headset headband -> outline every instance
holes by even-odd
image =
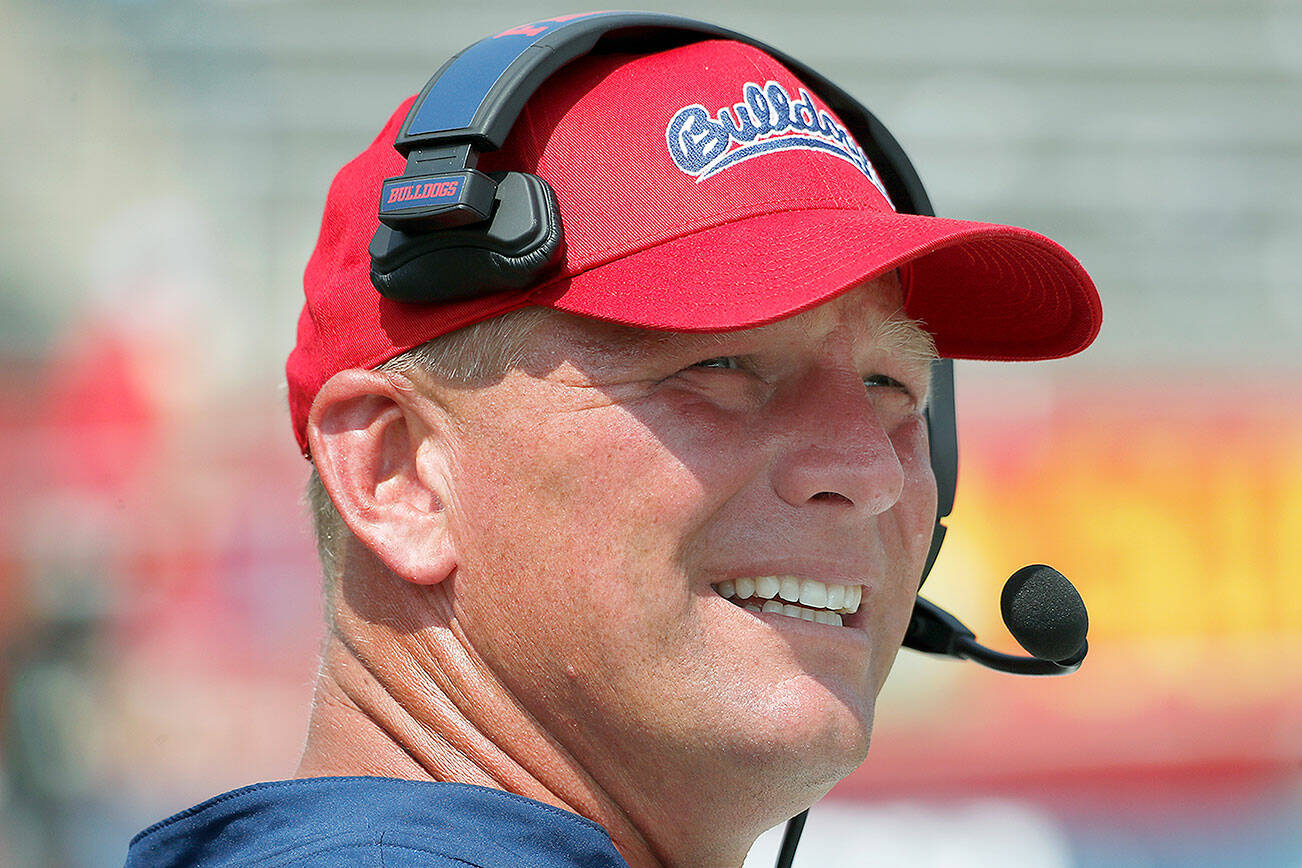
[[[755,46],[787,67],[813,89],[846,122],[876,167],[898,210],[930,216],[933,212],[923,185],[903,150],[881,122],[849,94],[802,62],[740,32],[683,17],[656,13],[600,12],[564,16],[517,27],[478,41],[447,61],[429,80],[413,104],[395,140],[395,149],[409,158],[403,177],[389,180],[382,191],[379,219],[394,230],[419,225],[447,227],[488,220],[492,205],[492,186],[481,173],[472,173],[478,154],[501,147],[525,104],[545,80],[574,59],[596,51],[634,50],[640,54],[715,37]]]

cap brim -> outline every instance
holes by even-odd
[[[768,324],[813,307],[873,277],[901,267],[908,315],[922,321],[935,338],[942,357],[1018,361],[1061,357],[1081,351],[1093,341],[1101,324],[1101,305],[1093,283],[1077,260],[1052,240],[1028,230],[1000,225],[855,209],[807,209],[750,217],[693,233],[612,260],[573,275],[542,284],[532,295],[530,301],[580,315],[651,329],[683,331],[722,331]]]

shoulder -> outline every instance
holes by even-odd
[[[261,783],[218,796],[145,829],[131,841],[126,868],[315,868],[319,866],[351,868],[489,868],[526,865],[540,867],[570,865],[615,868],[625,867],[603,827],[575,815],[522,797],[465,784],[340,777]]]

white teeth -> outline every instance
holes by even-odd
[[[862,586],[827,583],[811,579],[802,579],[792,576],[759,576],[740,578],[715,584],[715,590],[725,598],[731,599],[740,606],[743,600],[755,599],[742,607],[754,612],[774,612],[826,624],[842,625],[842,616],[858,612],[862,598]],[[784,605],[780,600],[792,604],[797,603],[801,605]]]
[[[777,596],[780,588],[780,583],[777,577],[773,576],[764,576],[755,578],[755,591],[758,596],[767,599],[771,599]]]
[[[847,587],[839,584],[831,584],[826,587],[826,596],[825,607],[830,610],[837,610],[844,607]]]
[[[799,601],[802,605],[821,609],[826,606],[828,593],[827,586],[821,582],[805,578],[800,585]]]

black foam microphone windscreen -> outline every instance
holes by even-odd
[[[1080,595],[1068,579],[1052,567],[1039,564],[1024,567],[1013,574],[1006,583],[1001,594],[1001,610],[1004,621],[1010,632],[1027,652],[1042,659],[1054,661],[1066,660],[1076,654],[1084,644],[1088,628],[1088,615]]]

